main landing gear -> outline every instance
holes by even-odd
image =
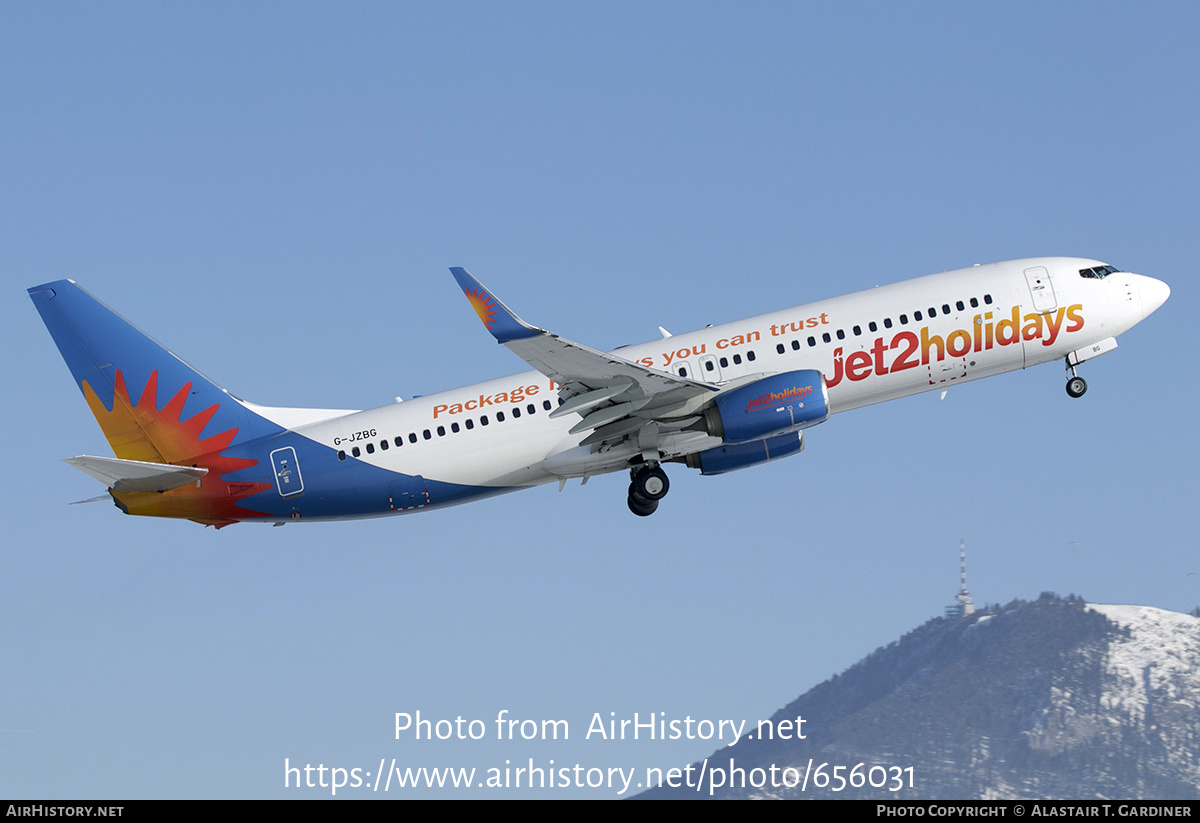
[[[647,464],[631,470],[631,481],[628,492],[628,508],[636,515],[644,517],[656,512],[659,501],[669,492],[669,481],[665,472],[656,464]]]
[[[1075,366],[1071,364],[1068,356],[1067,363],[1067,370],[1070,376],[1067,381],[1066,386],[1066,391],[1069,396],[1073,398],[1078,398],[1084,395],[1087,389],[1087,385],[1085,380],[1077,375]]]

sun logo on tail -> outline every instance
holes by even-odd
[[[494,299],[480,287],[479,289],[464,289],[464,293],[486,328],[490,331],[496,319],[496,309]]]
[[[225,481],[225,475],[257,465],[258,460],[221,455],[237,434],[237,427],[201,439],[202,430],[218,411],[220,404],[214,404],[183,421],[183,407],[193,384],[186,382],[162,409],[157,408],[158,371],[152,371],[137,403],[133,404],[122,371],[115,372],[112,408],[108,409],[86,380],[82,382],[82,389],[89,406],[118,458],[156,463],[190,465],[210,469],[199,482],[161,493],[145,492],[112,493],[121,506],[129,514],[186,518],[219,527],[250,517],[265,517],[265,513],[241,508],[237,505],[243,498],[272,487],[267,483]]]

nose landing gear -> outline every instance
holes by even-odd
[[[659,501],[669,492],[669,481],[665,472],[656,464],[647,464],[635,469],[631,469],[631,481],[628,492],[628,508],[636,515],[644,517],[656,512]]]
[[[1069,396],[1073,398],[1079,398],[1087,391],[1087,384],[1085,380],[1077,375],[1075,365],[1071,364],[1069,356],[1067,359],[1067,370],[1070,376],[1067,381],[1066,386],[1066,391]]]

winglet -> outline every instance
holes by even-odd
[[[450,270],[474,309],[485,326],[500,343],[507,343],[514,340],[538,336],[546,332],[529,325],[523,321],[463,268],[453,266]]]

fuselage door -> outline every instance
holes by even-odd
[[[430,500],[425,480],[422,476],[417,475],[411,476],[404,475],[389,483],[389,505],[392,511],[402,511],[416,509],[429,505]]]
[[[695,379],[710,383],[721,382],[721,371],[716,357],[712,355],[707,355],[699,358],[700,369]]]
[[[274,450],[270,454],[270,458],[278,491],[283,498],[303,493],[303,482],[294,448],[290,446]]]
[[[1040,266],[1027,269],[1024,272],[1031,295],[1034,309],[1037,313],[1043,313],[1055,310],[1058,306],[1052,283],[1046,268]]]

